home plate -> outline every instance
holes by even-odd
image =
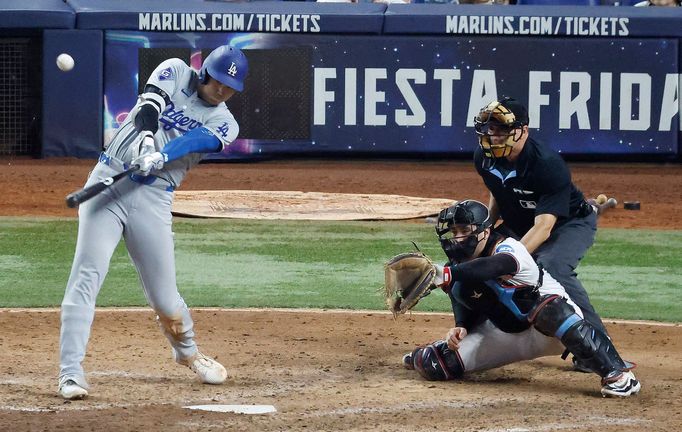
[[[272,413],[277,411],[275,407],[271,405],[225,405],[214,404],[210,405],[204,405],[184,406],[184,408],[195,410],[199,410],[217,412],[248,414],[263,414]]]

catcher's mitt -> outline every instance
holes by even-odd
[[[385,278],[384,295],[387,307],[395,315],[402,314],[411,309],[435,287],[436,270],[430,258],[421,252],[410,252],[397,255],[385,264]]]

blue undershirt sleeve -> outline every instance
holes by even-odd
[[[211,153],[220,151],[222,148],[222,144],[218,138],[210,131],[204,127],[200,127],[192,130],[185,134],[172,140],[165,146],[161,152],[164,156],[165,163],[176,160],[190,153]]]

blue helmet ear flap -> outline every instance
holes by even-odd
[[[199,77],[200,83],[204,85],[208,83],[210,76],[208,72],[202,67],[202,69],[199,75]]]

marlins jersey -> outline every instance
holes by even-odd
[[[503,331],[513,333],[523,331],[531,326],[526,317],[538,298],[543,295],[556,294],[565,297],[578,314],[582,316],[582,312],[569,297],[564,288],[546,271],[541,272],[538,266],[523,244],[512,238],[506,238],[495,246],[492,256],[499,254],[507,254],[513,257],[517,264],[515,272],[499,276],[494,279],[477,281],[471,280],[455,282],[452,287],[451,294],[453,301],[462,305],[464,309],[453,304],[457,322],[466,327],[465,322],[473,322],[479,318],[487,318]]]
[[[174,58],[162,62],[153,72],[147,83],[162,89],[169,95],[170,101],[159,118],[159,128],[154,137],[157,151],[161,151],[168,142],[198,127],[205,127],[217,137],[224,147],[230,144],[237,137],[239,130],[238,124],[224,103],[215,107],[203,101],[198,95],[197,90],[199,83],[198,75],[180,59]],[[132,143],[137,142],[138,134],[135,129],[133,115],[129,114],[106,148],[105,153],[130,164],[132,157]],[[203,153],[191,153],[179,159],[165,164],[162,170],[154,170],[151,174],[164,179],[176,187],[180,185],[188,170],[199,162],[207,154]],[[130,112],[134,113],[142,101],[139,97],[137,104]]]

